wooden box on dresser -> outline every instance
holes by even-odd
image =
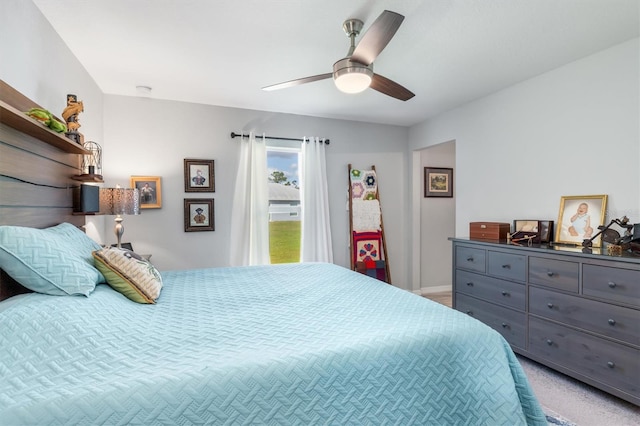
[[[451,238],[453,249],[453,307],[485,323],[501,333],[516,353],[520,354],[630,402],[640,406],[640,257],[625,252],[622,256],[600,255],[600,249],[592,249],[593,253],[583,253],[581,248],[536,245],[529,247],[457,238]]]

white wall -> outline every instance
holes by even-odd
[[[408,132],[407,128],[326,119],[142,98],[106,95],[104,112],[105,122],[105,141],[103,147],[105,186],[128,185],[131,175],[162,176],[162,209],[144,209],[141,216],[125,216],[125,241],[132,241],[135,251],[152,254],[153,263],[161,270],[229,265],[229,253],[231,209],[239,150],[239,139],[231,139],[229,133],[253,130],[271,135],[288,137],[321,136],[331,140],[327,153],[327,172],[329,180],[330,211],[335,262],[349,267],[348,246],[349,232],[346,208],[348,185],[347,164],[352,163],[354,167],[365,168],[375,165],[378,172],[391,270],[395,285],[408,289],[406,274],[408,264],[404,250],[404,208],[397,208],[408,204],[405,157]],[[215,193],[185,193],[183,181],[183,158],[213,159],[215,163]],[[184,198],[215,198],[215,232],[185,232],[183,225],[183,202]],[[110,231],[112,224],[106,223],[108,243],[116,239]]]
[[[634,39],[521,83],[412,127],[409,134],[410,149],[416,150],[451,140],[456,140],[455,188],[456,192],[456,236],[467,236],[470,221],[491,221],[510,222],[519,218],[537,218],[557,221],[560,197],[564,195],[608,194],[607,220],[627,214],[635,223],[640,222],[640,130],[639,39]],[[449,249],[441,242],[422,241],[427,251],[421,255],[423,259],[432,256],[434,252]],[[422,202],[414,197],[413,203]]]
[[[96,84],[62,41],[38,9],[31,1],[15,0],[3,0],[0,4],[0,78],[32,100],[59,117],[66,106],[66,94],[78,94],[78,100],[83,100],[85,111],[79,115],[80,131],[85,136],[85,140],[103,141],[103,126],[102,92]]]

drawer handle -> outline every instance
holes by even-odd
[[[505,264],[501,266],[503,267],[501,268],[505,269],[509,269],[511,268],[510,264]]]
[[[472,287],[474,285],[473,282],[467,282],[466,285]]]
[[[471,256],[469,256],[466,260],[469,262],[473,262],[474,260],[475,259]]]
[[[501,292],[502,296],[508,296],[510,295],[509,292],[505,291],[503,291]]]
[[[614,282],[608,282],[608,286],[613,289],[614,288],[616,287],[616,283]]]
[[[547,345],[551,346],[553,345],[553,341],[549,339],[546,340]]]
[[[547,306],[550,310],[551,309],[554,307],[554,304],[552,303],[548,303]]]
[[[609,368],[613,368],[615,367],[615,363],[611,361],[609,361],[608,363],[607,361],[607,365]]]
[[[502,323],[501,326],[506,329],[507,328],[509,327],[507,323]]]
[[[609,319],[608,322],[609,325],[614,326],[616,323],[617,322],[613,319]]]
[[[547,276],[550,277],[554,276],[555,275],[553,271],[547,271]]]

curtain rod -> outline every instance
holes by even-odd
[[[284,137],[268,136],[264,136],[265,139],[280,140],[299,141],[303,143],[304,139],[298,138],[288,138]],[[250,136],[247,134],[238,134],[232,131],[230,135],[232,139],[233,138],[239,137]],[[325,138],[324,142],[326,145],[330,144],[330,140]],[[263,137],[260,135],[256,135],[256,137]]]

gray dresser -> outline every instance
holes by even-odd
[[[456,238],[452,238],[453,246],[453,307],[478,319],[501,333],[510,344],[515,352],[640,406],[640,257],[627,254],[615,257],[599,254],[600,249],[593,249],[593,253],[583,253],[580,248],[549,247],[545,245],[526,247]]]

